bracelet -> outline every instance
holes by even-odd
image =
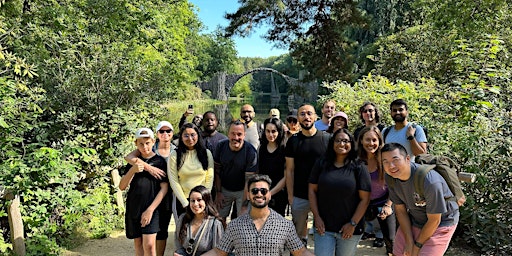
[[[419,248],[421,249],[423,245],[423,244],[416,241],[414,241],[414,245]]]

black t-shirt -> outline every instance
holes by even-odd
[[[159,180],[154,177],[147,171],[143,171],[135,174],[130,183],[130,187],[127,194],[126,207],[126,218],[140,218],[141,215],[151,204],[160,190],[160,182],[168,183],[168,178],[166,177]],[[167,173],[167,165],[165,159],[157,154],[147,160],[141,157],[138,157],[150,165],[160,169]],[[126,174],[132,166],[131,164],[127,164],[121,171],[120,175],[122,176]]]
[[[286,157],[294,158],[294,184],[293,188],[294,196],[303,199],[308,199],[308,182],[312,168],[316,160],[325,154],[330,136],[331,135],[323,131],[318,130],[313,136],[307,137],[300,132],[290,137],[286,145],[285,152]]]
[[[256,172],[258,167],[257,162],[257,151],[251,144],[246,141],[243,144],[242,148],[238,151],[232,151],[229,147],[229,140],[224,140],[219,142],[218,146],[213,157],[216,163],[220,164],[220,170],[221,186],[231,191],[239,191],[244,189],[245,183],[245,172]]]
[[[371,192],[371,179],[365,165],[355,161],[339,168],[330,163],[324,170],[323,164],[325,160],[318,160],[314,167],[309,182],[318,185],[317,194],[317,201],[319,214],[324,222],[326,231],[335,232],[339,232],[344,224],[349,223],[360,201],[358,191],[361,190]],[[354,233],[361,234],[363,230],[364,223],[363,219],[358,224]]]
[[[284,148],[283,146],[278,147],[273,153],[269,153],[266,146],[262,145],[259,150],[258,161],[258,170],[259,174],[268,175],[272,181],[272,185],[271,188],[275,187],[275,186],[284,176],[285,163]]]

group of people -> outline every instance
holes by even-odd
[[[120,188],[125,190],[129,186],[126,214],[126,236],[134,241],[137,255],[162,255],[166,245],[167,230],[172,214],[176,220],[175,255],[281,255],[287,250],[294,255],[311,255],[306,248],[308,236],[307,221],[311,212],[314,219],[314,254],[319,255],[354,255],[367,225],[379,226],[382,233],[374,242],[383,242],[389,255],[442,255],[447,248],[458,221],[458,206],[445,198],[454,197],[443,178],[435,172],[429,172],[425,181],[425,198],[417,198],[411,178],[418,167],[413,157],[426,152],[427,138],[421,126],[408,122],[408,109],[405,100],[395,100],[390,105],[390,112],[395,124],[387,127],[380,123],[380,112],[374,103],[366,102],[359,109],[362,125],[352,133],[348,130],[349,118],[345,112],[336,112],[336,102],[329,100],[322,105],[322,117],[318,118],[313,105],[305,104],[289,112],[284,123],[277,109],[272,109],[262,124],[256,122],[254,108],[247,104],[240,108],[240,119],[230,122],[226,136],[217,131],[218,120],[212,111],[204,113],[199,124],[180,122],[177,146],[172,145],[173,126],[164,120],[157,125],[157,144],[150,128],[140,128],[135,135],[137,148],[125,158],[128,163],[123,172]],[[386,185],[385,174],[397,180],[392,188]],[[291,207],[292,221],[284,219],[287,204]]]

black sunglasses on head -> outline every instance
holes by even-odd
[[[251,192],[253,195],[257,195],[259,191],[260,193],[261,191],[261,193],[264,197],[268,192],[269,190],[266,188],[253,188],[252,187]]]

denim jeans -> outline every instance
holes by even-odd
[[[343,239],[341,233],[335,232],[325,232],[324,235],[319,235],[315,229],[314,237],[314,241],[315,247],[314,251],[315,255],[322,256],[354,256],[359,242],[362,235],[354,235],[349,239]]]

